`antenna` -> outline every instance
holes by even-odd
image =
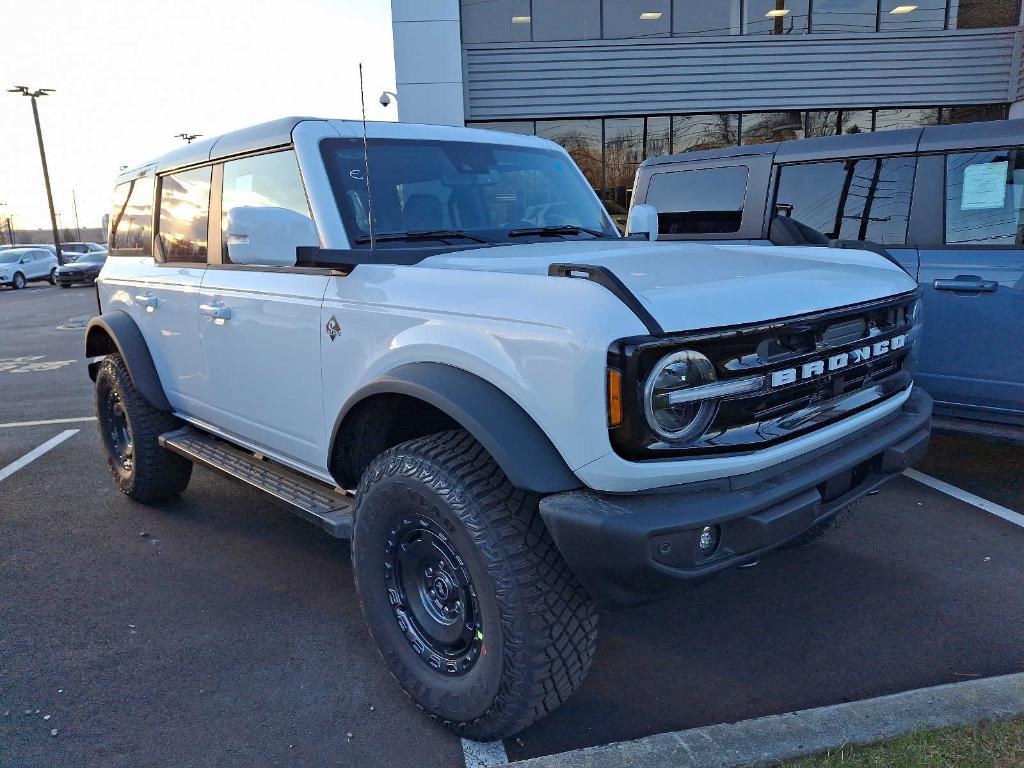
[[[367,195],[368,220],[370,244],[371,251],[375,249],[373,203],[369,163],[364,89],[363,80],[363,65],[360,61],[359,68],[360,91],[362,114],[363,143],[364,155],[364,166]]]

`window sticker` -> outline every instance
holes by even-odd
[[[969,165],[964,170],[961,203],[961,210],[975,210],[998,209],[1004,207],[1007,183],[1008,161]]]

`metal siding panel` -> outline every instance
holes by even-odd
[[[671,38],[476,45],[464,46],[468,119],[477,120],[698,112],[942,105],[964,103],[1005,102],[1011,93],[1024,91],[1018,80],[1020,32],[983,30],[920,34],[880,33],[868,36],[807,36],[800,38]]]

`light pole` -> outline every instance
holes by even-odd
[[[55,250],[59,265],[64,263],[60,245],[60,241],[49,176],[43,141],[37,104],[37,98],[53,93],[54,89],[45,88],[32,90],[25,86],[14,86],[7,91],[31,97],[31,102],[41,161],[48,204]]]
[[[188,144],[191,144],[193,140],[202,136],[202,134],[181,133],[175,135],[174,138],[179,138],[183,140]]]

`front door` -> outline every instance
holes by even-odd
[[[952,153],[946,157],[945,223],[945,246],[920,248],[920,282],[924,299],[924,337],[918,368],[918,379],[924,388],[948,409],[961,415],[1024,423],[1024,364],[1021,359],[1024,339],[1024,148]]]

